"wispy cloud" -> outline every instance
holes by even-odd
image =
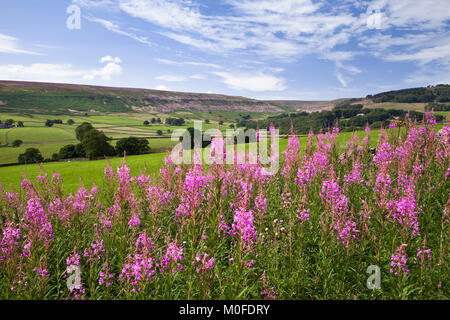
[[[23,49],[19,46],[19,39],[16,38],[8,35],[2,34],[0,32],[0,53],[17,54],[25,54],[38,55],[39,53]]]
[[[160,75],[155,78],[156,80],[160,80],[170,82],[181,82],[187,80],[187,78],[183,76],[177,75]]]
[[[224,72],[214,72],[212,73],[222,78],[222,80],[229,88],[237,90],[245,90],[258,92],[269,91],[282,91],[286,89],[285,82],[283,78],[267,74],[262,73],[252,74],[244,74]]]
[[[161,63],[169,65],[182,66],[189,66],[206,67],[218,69],[219,69],[223,68],[219,65],[212,63],[197,62],[189,61],[175,61],[167,59],[157,58],[155,60]]]
[[[121,29],[120,28],[119,26],[108,20],[103,19],[94,17],[87,17],[87,20],[98,23],[102,25],[107,29],[115,33],[126,36],[139,42],[148,45],[152,45],[152,43],[145,37],[139,36],[134,33],[125,31]]]

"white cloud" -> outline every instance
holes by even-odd
[[[182,66],[188,65],[189,66],[208,67],[210,68],[221,69],[222,67],[216,64],[212,63],[197,62],[187,61],[175,61],[167,59],[157,58],[155,60],[161,63],[169,65]]]
[[[102,7],[111,8],[115,6],[115,2],[111,0],[72,0],[72,3],[78,5],[82,7],[93,8],[100,8]]]
[[[153,89],[158,90],[166,91],[170,91],[172,90],[168,87],[164,85],[158,85]]]
[[[422,64],[425,64],[437,60],[445,60],[450,62],[450,43],[442,45],[423,49],[412,53],[391,54],[385,58],[390,61],[416,61]]]
[[[268,91],[281,91],[285,90],[285,82],[283,78],[277,77],[270,75],[261,73],[255,74],[237,74],[226,72],[214,72],[212,73],[222,78],[222,80],[229,88],[237,90],[246,90],[259,92]]]
[[[100,59],[100,63],[104,63],[107,62],[107,63],[103,68],[99,69],[92,70],[86,73],[83,77],[84,79],[89,80],[93,80],[97,77],[99,77],[104,80],[110,80],[113,75],[119,75],[122,73],[122,69],[120,65],[121,59],[118,57],[113,58],[110,56],[105,56]]]
[[[341,73],[337,72],[336,71],[336,76],[339,81],[343,87],[346,87],[347,86],[347,82],[346,81],[342,75]]]
[[[187,80],[187,78],[183,76],[175,75],[161,75],[159,76],[154,79],[159,80],[170,82],[181,82]]]
[[[195,74],[189,77],[192,79],[194,79],[201,80],[205,79],[207,78],[203,75],[199,74]]]
[[[115,33],[126,36],[139,42],[148,45],[152,45],[152,43],[145,37],[139,36],[131,32],[128,32],[120,29],[120,27],[112,22],[107,20],[93,17],[86,18],[90,21],[98,23],[102,25],[107,29]]]
[[[347,13],[332,13],[325,14],[317,10],[322,7],[322,3],[314,3],[309,0],[278,0],[275,6],[273,1],[266,0],[260,1],[227,1],[238,15],[234,16],[203,15],[193,1],[183,0],[119,0],[119,7],[125,12],[131,16],[145,20],[161,28],[161,34],[176,41],[199,49],[221,53],[225,53],[231,50],[244,49],[258,54],[285,58],[299,55],[308,52],[312,49],[317,51],[348,41],[348,37],[341,34],[335,35],[334,31],[341,27],[349,27],[358,19]]]
[[[109,56],[105,56],[100,59],[100,63],[108,62],[121,63],[121,59],[118,57],[116,57],[114,58],[108,55]]]
[[[94,80],[98,79],[105,80],[110,80],[112,76],[121,74],[122,70],[120,64],[113,62],[109,62],[102,68],[85,70],[76,68],[70,64],[46,64],[40,63],[28,65],[12,64],[0,65],[0,78],[6,80],[20,80],[31,81],[54,82],[71,82],[85,80]]]
[[[35,55],[38,54],[38,53],[22,49],[19,46],[19,41],[17,38],[3,34],[0,33],[0,53],[17,54],[31,54]]]

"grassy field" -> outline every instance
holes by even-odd
[[[111,115],[96,115],[87,117],[63,115],[59,116],[38,114],[0,113],[0,121],[11,119],[24,122],[24,127],[18,128],[0,129],[0,164],[16,163],[20,154],[30,147],[39,148],[44,158],[51,158],[52,154],[57,152],[65,145],[78,143],[75,136],[75,130],[78,125],[84,122],[89,122],[96,128],[103,131],[109,137],[115,140],[131,136],[147,138],[153,152],[161,152],[172,147],[177,143],[171,140],[171,132],[192,126],[194,120],[203,120],[211,118],[211,123],[207,124],[203,123],[203,130],[215,128],[217,124],[213,119],[216,114],[196,112],[186,112],[182,114],[172,113],[165,114],[151,113],[122,113]],[[160,117],[163,123],[167,117],[181,117],[185,118],[186,124],[182,126],[171,126],[157,123],[144,126],[142,122]],[[46,127],[44,122],[48,119],[61,119],[64,124],[56,124],[52,127]],[[15,139],[23,140],[23,145],[17,148],[9,147]],[[75,125],[65,124],[69,119],[75,120]],[[227,129],[231,123],[225,122],[221,129]],[[157,133],[158,129],[164,132],[160,137]],[[239,115],[228,112],[229,118],[231,118],[230,114]],[[116,141],[112,140],[114,146]]]

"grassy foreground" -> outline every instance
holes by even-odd
[[[0,188],[0,226],[2,233],[0,257],[0,298],[5,299],[450,299],[449,244],[450,126],[438,135],[431,119],[421,127],[409,122],[406,128],[378,132],[379,139],[371,142],[373,132],[364,133],[362,137],[340,135],[336,127],[330,132],[307,138],[306,145],[291,135],[281,156],[280,170],[273,176],[265,175],[263,166],[248,162],[231,166],[217,164],[175,166],[168,158],[156,177],[148,170],[132,178],[130,171],[132,157],[117,168],[106,167],[102,181],[92,188],[79,187],[75,194],[68,194],[61,185],[65,175],[51,174],[23,180],[17,193]],[[223,146],[216,140],[211,148],[219,158]],[[378,146],[375,156],[369,148],[374,142]],[[270,153],[273,162],[281,155]]]

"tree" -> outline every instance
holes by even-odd
[[[75,131],[77,140],[82,141],[85,134],[90,131],[94,129],[91,123],[83,122],[82,124],[77,127]]]
[[[182,118],[167,118],[166,120],[166,124],[170,125],[179,126],[183,125],[185,122],[186,121]]]
[[[118,141],[116,145],[116,154],[119,156],[123,156],[125,152],[128,155],[136,155],[149,153],[150,151],[148,140],[144,139],[140,139],[136,137],[129,137],[127,138],[123,138]]]
[[[219,125],[223,125],[224,123],[223,119],[222,121],[221,119],[219,122]]]
[[[157,135],[162,136],[163,134],[162,130],[157,130]]]
[[[19,163],[24,164],[29,163],[42,162],[43,160],[43,158],[39,150],[40,149],[33,148],[30,148],[26,149],[25,153],[19,155],[18,159]]]
[[[86,157],[86,153],[85,152],[82,144],[80,143],[76,145],[75,146],[74,157],[79,158],[84,158]]]
[[[194,127],[189,127],[181,137],[180,135],[180,140],[182,143],[183,149],[186,150],[190,149],[194,149],[195,144],[197,143],[199,144],[201,148],[205,148],[211,144],[211,138],[207,136],[198,130],[193,128]]]
[[[54,123],[53,122],[52,120],[46,120],[45,126],[50,127],[52,127]]]
[[[75,158],[75,145],[71,144],[70,144],[62,147],[59,152],[58,157],[61,159],[66,159]]]
[[[206,124],[209,124],[210,122],[209,118],[208,120],[207,118],[205,121]]]
[[[229,128],[234,129],[235,127],[235,125],[234,124],[230,124],[229,127]]]
[[[114,148],[108,143],[109,139],[103,132],[93,129],[83,134],[81,143],[85,153],[88,158],[91,159],[98,157],[107,156],[111,156],[115,154]]]
[[[150,124],[148,120],[146,120],[142,123],[146,126]]]
[[[17,127],[24,127],[24,123],[22,121],[18,121],[17,123]]]
[[[18,139],[16,141],[15,139],[12,143],[12,147],[20,147],[23,143],[23,141]]]
[[[151,122],[153,125],[156,121],[156,119],[154,118],[153,119],[152,117]]]
[[[158,117],[156,121],[158,121],[156,122],[160,124],[161,123],[162,123],[161,119],[159,118]]]
[[[12,119],[8,119],[5,121],[5,125],[8,126],[12,126],[15,122],[16,121]]]
[[[68,119],[67,122],[67,124],[72,125],[76,122],[72,119]]]

